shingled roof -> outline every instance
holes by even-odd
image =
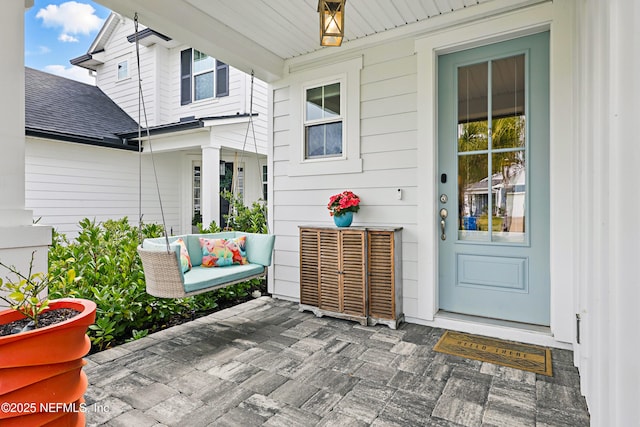
[[[26,123],[26,135],[123,149],[137,149],[137,145],[129,144],[117,135],[137,130],[138,124],[103,92],[98,87],[54,75],[30,68],[25,67]]]

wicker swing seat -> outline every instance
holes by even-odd
[[[168,251],[165,238],[157,238],[145,239],[138,249],[145,273],[146,291],[151,295],[162,298],[183,298],[240,283],[255,278],[265,277],[272,258],[273,247],[275,242],[275,235],[237,232],[223,232],[208,234],[193,234],[170,237]],[[215,239],[228,239],[233,238],[246,235],[246,251],[248,263],[241,265],[231,265],[223,267],[202,267],[202,251],[200,245],[200,238]],[[193,266],[188,271],[184,272],[180,261],[180,245],[174,242],[180,238],[185,242]]]

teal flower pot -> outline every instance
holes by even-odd
[[[337,227],[348,227],[351,225],[353,218],[353,212],[347,212],[342,215],[339,216],[335,215],[333,216],[334,222]]]

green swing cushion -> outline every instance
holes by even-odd
[[[255,264],[236,265],[221,267],[208,268],[201,266],[193,267],[189,272],[184,275],[184,286],[185,292],[191,292],[199,290],[223,285],[227,283],[241,280],[245,278],[260,274],[264,271],[264,266]]]

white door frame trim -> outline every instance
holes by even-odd
[[[571,253],[572,229],[562,225],[562,215],[553,212],[570,212],[571,199],[567,195],[567,188],[572,189],[571,166],[559,160],[570,158],[571,144],[560,144],[553,141],[570,141],[574,127],[566,124],[572,122],[571,84],[566,84],[568,93],[558,94],[560,76],[569,72],[566,79],[571,80],[572,70],[570,56],[573,30],[572,9],[555,3],[542,4],[438,32],[415,40],[417,59],[417,112],[418,194],[418,303],[420,318],[406,318],[412,322],[489,334],[500,337],[561,347],[570,347],[567,343],[573,342],[574,285],[572,271],[573,260],[565,256]],[[534,331],[512,325],[496,325],[485,322],[438,316],[438,241],[436,212],[437,208],[437,56],[443,54],[540,32],[551,29],[550,52],[550,120],[551,216],[551,325],[548,330]],[[565,269],[553,263],[554,254],[565,254],[562,258]],[[564,190],[554,190],[553,182],[563,179]]]

